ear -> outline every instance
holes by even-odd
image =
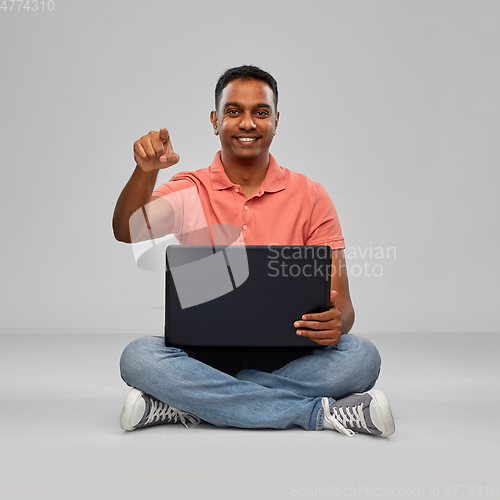
[[[216,111],[211,111],[210,116],[210,120],[212,124],[214,130],[214,134],[217,135],[218,135],[217,121],[217,115]]]
[[[274,134],[276,134],[276,130],[278,126],[279,120],[279,116],[280,116],[279,112],[276,112],[275,123],[275,130]]]

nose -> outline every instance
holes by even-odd
[[[256,129],[256,125],[254,121],[251,113],[244,113],[242,117],[241,124],[240,122],[239,128],[245,130],[249,130]]]

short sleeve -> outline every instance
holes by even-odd
[[[311,214],[308,237],[306,243],[308,245],[328,245],[333,249],[344,249],[345,245],[337,212],[332,200],[326,190],[322,185],[318,184],[316,195]]]
[[[161,185],[153,191],[152,196],[156,196],[164,198],[170,203],[174,211],[175,219],[172,233],[184,244],[193,234],[202,230],[204,239],[207,239],[208,230],[208,226],[199,196],[197,183],[191,178],[180,173],[176,175],[166,183]]]
[[[158,196],[162,197],[187,188],[195,186],[196,184],[193,179],[189,178],[189,177],[176,174],[166,183],[159,186],[153,191],[152,196]]]

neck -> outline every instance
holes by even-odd
[[[268,152],[261,157],[247,160],[235,158],[230,155],[226,154],[222,150],[221,155],[221,160],[227,176],[234,184],[238,184],[242,187],[259,187],[262,183],[266,175],[269,166],[270,158]]]

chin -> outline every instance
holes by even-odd
[[[258,159],[261,155],[262,154],[248,154],[244,155],[239,155],[238,158],[242,160],[254,160]]]

